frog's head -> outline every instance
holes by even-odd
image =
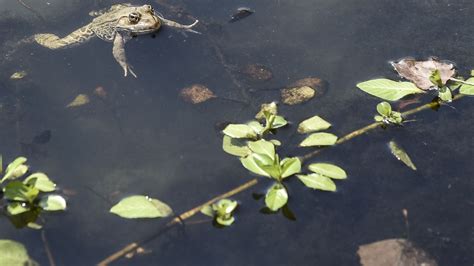
[[[145,34],[153,32],[159,29],[161,25],[161,21],[154,11],[153,7],[149,5],[142,5],[144,6],[137,7],[131,10],[129,14],[120,18],[116,25],[116,30],[129,32],[133,34]]]

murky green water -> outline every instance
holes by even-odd
[[[70,49],[51,51],[35,44],[15,45],[21,39],[37,32],[52,32],[63,36],[89,21],[88,11],[107,7],[120,1],[57,1],[28,3],[47,19],[42,21],[15,1],[0,0],[0,41],[2,56],[0,67],[0,128],[1,152],[6,161],[26,152],[32,167],[46,172],[64,189],[70,191],[67,213],[43,215],[45,232],[57,265],[93,265],[130,242],[145,239],[159,231],[167,221],[142,221],[124,220],[107,212],[111,204],[130,194],[147,194],[169,203],[178,214],[253,178],[236,159],[222,151],[219,124],[226,122],[243,122],[252,118],[261,103],[280,99],[278,89],[307,76],[322,78],[329,83],[326,95],[299,106],[281,106],[280,110],[293,124],[276,135],[289,148],[281,150],[282,155],[301,155],[309,150],[293,148],[304,137],[292,135],[298,122],[314,114],[320,115],[333,123],[332,132],[340,136],[371,122],[378,100],[355,88],[357,82],[377,77],[397,78],[387,62],[407,56],[423,59],[432,55],[451,60],[466,74],[474,67],[472,19],[474,4],[470,1],[427,0],[299,1],[165,1],[185,11],[177,12],[157,3],[152,5],[167,17],[185,23],[191,23],[187,14],[197,18],[207,26],[196,27],[203,35],[185,34],[164,27],[152,38],[143,35],[126,44],[127,55],[139,78],[125,78],[112,56],[111,44],[97,39]],[[359,245],[389,238],[406,237],[407,232],[401,211],[405,208],[409,213],[409,239],[433,256],[440,265],[472,265],[474,238],[473,193],[473,99],[467,97],[447,107],[417,114],[414,121],[400,128],[380,129],[321,153],[317,160],[333,162],[347,169],[349,180],[338,183],[338,192],[332,194],[308,190],[295,179],[289,181],[290,205],[298,220],[290,221],[279,215],[264,215],[258,211],[264,204],[252,198],[251,193],[263,193],[270,183],[264,179],[255,187],[234,197],[241,203],[235,224],[231,228],[216,229],[209,223],[189,224],[169,230],[145,246],[151,253],[128,260],[123,258],[115,265],[358,265],[357,249]],[[6,217],[0,218],[0,238],[14,239],[25,244],[31,256],[43,265],[49,265],[39,230],[15,230]],[[205,84],[220,97],[251,101],[248,106],[218,98],[199,105],[184,102],[179,95],[180,89],[195,83]],[[419,170],[414,172],[394,159],[385,144],[393,138],[411,155]],[[238,70],[254,62],[272,69],[273,77],[270,81],[254,81]],[[20,143],[29,141],[44,130],[52,130],[52,140],[35,151],[21,149]],[[226,23],[239,6],[247,6],[256,11],[253,15],[232,24]],[[89,104],[72,110],[64,107],[77,95],[82,93],[92,96]],[[22,80],[10,80],[9,75],[23,69],[29,74]],[[94,96],[93,92],[99,85],[108,92],[105,99]],[[189,222],[206,219],[199,214]],[[427,95],[421,102],[432,100]]]

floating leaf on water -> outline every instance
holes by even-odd
[[[255,133],[260,134],[266,129],[257,121],[251,121],[246,124],[251,127],[255,132]]]
[[[424,91],[416,87],[413,83],[409,82],[399,82],[387,79],[375,79],[359,83],[355,86],[367,93],[385,100],[391,101],[395,101],[400,99],[408,95],[413,94],[420,93],[424,93]]]
[[[99,86],[95,88],[93,93],[97,96],[103,99],[105,99],[107,96],[107,91],[101,86]]]
[[[22,176],[23,175],[27,172],[29,167],[25,164],[27,160],[27,158],[23,157],[19,156],[21,157],[18,157],[11,163],[6,168],[4,177],[0,180],[0,184],[1,183],[8,179],[14,179]]]
[[[210,205],[207,205],[202,208],[201,208],[200,212],[210,217],[214,217],[215,215],[215,213],[213,209]]]
[[[166,217],[170,216],[173,212],[171,208],[167,204],[156,199],[151,198],[147,196],[137,195],[133,195],[125,198],[111,208],[110,212],[118,215],[124,218],[149,218]]]
[[[393,140],[389,142],[389,147],[391,151],[391,152],[397,159],[401,161],[406,165],[413,170],[417,170],[416,166],[415,166],[406,152],[400,147],[399,148],[398,144],[394,141]]]
[[[317,189],[319,190],[335,192],[336,190],[336,186],[334,182],[330,178],[316,173],[311,173],[313,174],[303,175],[297,175],[297,178],[302,182],[308,187],[313,189]]]
[[[240,20],[249,16],[254,13],[254,11],[247,7],[238,7],[236,13],[232,15],[231,20],[230,18],[229,23],[232,23]]]
[[[446,102],[451,102],[453,98],[452,97],[452,93],[449,87],[445,86],[444,86],[440,88],[438,92],[438,97],[439,97],[441,101]]]
[[[336,135],[329,133],[321,132],[319,133],[314,133],[310,135],[302,141],[302,142],[298,145],[302,147],[317,146],[330,146],[335,144],[338,138]]]
[[[284,186],[280,184],[276,183],[267,191],[265,198],[265,203],[268,208],[273,211],[277,211],[278,210],[285,205],[288,201],[288,194]]]
[[[315,96],[319,97],[325,94],[326,93],[326,89],[325,82],[319,78],[313,77],[308,77],[296,81],[292,83],[290,87],[302,87],[307,86],[315,90]]]
[[[287,120],[284,117],[276,115],[272,123],[271,128],[271,129],[275,129],[283,127],[288,124]]]
[[[26,265],[35,266],[40,265],[30,258],[24,245],[18,242],[11,240],[4,239],[0,239],[0,265],[11,266],[22,266]]]
[[[314,116],[312,117],[307,119],[303,121],[299,124],[298,129],[297,131],[302,134],[316,131],[325,130],[331,127],[331,124],[325,120],[318,116]]]
[[[392,114],[392,109],[391,105],[387,102],[382,102],[378,104],[377,104],[376,108],[378,113],[383,116],[390,116],[391,112]]]
[[[257,80],[266,81],[271,79],[273,75],[270,69],[263,65],[259,64],[249,64],[242,69],[242,72],[247,75],[251,78],[255,80]]]
[[[213,98],[217,98],[214,94],[210,89],[203,85],[199,84],[194,84],[190,86],[182,89],[180,93],[181,97],[187,102],[189,102],[195,104],[201,103]]]
[[[344,170],[338,166],[332,164],[324,163],[313,163],[308,166],[308,169],[311,171],[333,179],[346,179],[347,177],[345,170]]]
[[[295,157],[291,158],[287,158],[283,159],[280,163],[281,169],[281,178],[285,178],[295,174],[301,172],[301,161],[299,158]]]
[[[24,184],[20,181],[10,181],[4,188],[4,195],[5,199],[13,201],[19,201],[32,203],[36,198],[39,193],[39,190],[33,187]]]
[[[7,209],[8,214],[13,216],[16,215],[30,211],[30,207],[24,203],[22,202],[12,202],[8,204]]]
[[[230,137],[235,138],[256,138],[257,136],[256,132],[249,125],[243,124],[230,124],[226,126],[226,127],[223,131],[224,134]]]
[[[241,139],[235,139],[230,137],[226,135],[224,135],[223,140],[223,150],[228,153],[235,156],[244,157],[250,154],[252,152],[251,151],[245,142],[240,140]]]
[[[281,90],[281,94],[282,102],[288,105],[292,105],[299,104],[305,102],[309,100],[315,96],[315,90],[312,88],[308,86],[302,86],[298,87],[286,88]]]
[[[31,174],[22,182],[38,189],[39,190],[43,192],[51,192],[55,190],[56,188],[56,184],[50,180],[46,174],[39,172]]]
[[[360,258],[360,262],[362,266],[398,265],[410,265],[437,266],[437,263],[424,251],[416,247],[409,241],[405,239],[389,239],[359,246],[357,253]]]
[[[274,144],[269,141],[268,141],[261,139],[262,140],[248,142],[248,146],[252,152],[266,155],[272,159],[273,161],[275,157],[275,149]]]
[[[39,205],[43,210],[48,211],[61,211],[66,209],[67,205],[66,201],[62,196],[58,195],[51,194],[42,197],[39,203]]]
[[[411,81],[419,88],[423,90],[428,90],[433,87],[445,85],[448,80],[453,77],[456,73],[453,63],[442,62],[434,58],[431,58],[425,61],[417,61],[412,58],[406,58],[396,62],[392,62],[391,64],[401,77]],[[434,80],[437,83],[439,79],[439,84],[434,84],[433,83]]]
[[[10,79],[16,80],[24,78],[27,74],[27,72],[25,71],[20,71],[13,73],[10,77]]]
[[[90,102],[89,97],[85,94],[80,94],[76,96],[75,99],[66,106],[68,108],[76,107],[84,105]]]
[[[271,177],[271,175],[263,168],[266,166],[270,166],[274,163],[273,162],[271,158],[265,155],[261,155],[254,153],[253,153],[245,157],[240,159],[243,166],[248,170],[254,173],[255,174],[267,177]]]
[[[38,230],[42,229],[43,226],[39,224],[32,222],[31,222],[27,224],[27,227],[31,229]]]
[[[464,84],[462,84],[459,91],[461,94],[470,95],[474,95],[474,85]],[[472,77],[467,80],[465,82],[474,83],[474,77]]]

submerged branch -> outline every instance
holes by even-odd
[[[251,187],[252,187],[258,183],[258,180],[255,178],[231,190],[193,208],[183,213],[176,217],[165,225],[165,227],[160,230],[155,234],[147,239],[140,241],[131,243],[109,256],[105,259],[98,263],[98,266],[105,266],[115,261],[128,253],[133,251],[141,245],[153,240],[174,225],[188,219],[193,216],[197,213],[205,206],[212,204],[219,200],[230,197],[241,192],[246,190]]]

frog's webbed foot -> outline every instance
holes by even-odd
[[[115,59],[123,69],[124,71],[124,76],[126,77],[128,73],[128,72],[136,78],[137,78],[137,76],[133,71],[131,67],[127,62],[124,46],[126,41],[120,33],[117,33],[114,39],[113,44],[113,55]]]
[[[201,33],[192,29],[199,21],[200,20],[195,20],[195,22],[191,24],[187,25],[185,25],[169,20],[166,19],[160,16],[159,17],[164,25],[165,25],[179,29],[185,30],[185,31],[194,33],[198,34],[202,34]]]

